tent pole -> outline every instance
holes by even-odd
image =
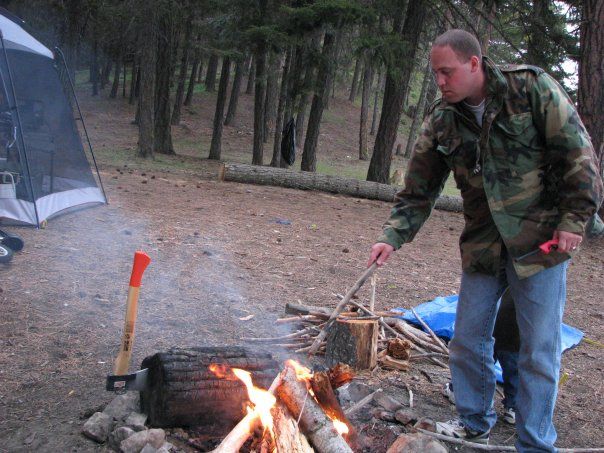
[[[36,200],[33,188],[33,184],[31,178],[31,174],[23,132],[21,118],[17,104],[17,100],[16,93],[13,81],[13,77],[7,53],[2,31],[0,29],[0,39],[3,53],[6,64],[14,105],[11,109],[14,109],[17,119],[19,134],[22,150],[22,156],[24,160],[27,171],[27,180],[29,183],[29,187],[32,199],[36,221],[36,227],[40,228],[40,220],[36,204]],[[8,94],[4,80],[2,78],[3,87],[6,93]]]
[[[83,117],[75,91],[75,87],[68,69],[64,55],[62,51],[59,47],[55,47],[55,50],[59,56],[60,56],[67,75],[67,78],[78,110],[79,118],[82,124],[86,138],[92,158],[102,192],[105,199],[106,204],[109,204],[100,175],[98,167],[96,160]]]

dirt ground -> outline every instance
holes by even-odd
[[[119,344],[133,251],[145,250],[153,259],[143,279],[133,359],[135,365],[145,357],[173,346],[236,345],[246,336],[272,336],[287,301],[331,307],[337,302],[334,293],[344,293],[363,271],[370,247],[388,213],[389,203],[279,188],[216,182],[214,163],[202,163],[203,172],[147,170],[139,164],[111,165],[101,161],[101,175],[111,204],[51,219],[46,229],[9,228],[25,238],[26,248],[0,269],[0,452],[88,452],[105,450],[80,434],[84,419],[113,398],[104,389],[105,376],[110,373]],[[588,340],[563,355],[563,373],[556,413],[560,447],[601,447],[604,335],[602,331],[604,283],[602,279],[604,241],[588,241],[570,266],[565,322],[584,331]],[[459,283],[460,262],[457,241],[464,222],[461,215],[436,211],[413,243],[402,248],[378,274],[377,308],[411,307],[437,296],[455,293]],[[454,409],[439,392],[448,375],[437,369],[422,365],[406,373],[381,373],[359,377],[372,385],[411,386],[419,414],[438,420],[454,416]],[[95,148],[135,146],[136,129],[127,122],[132,109],[115,102],[82,97]],[[185,125],[175,132],[177,139],[210,143],[207,136],[213,105],[209,94],[198,100],[196,113],[185,116]],[[225,147],[230,150],[244,149],[251,141],[246,124],[226,130]],[[496,443],[513,444],[513,430],[498,422],[492,439]],[[335,143],[347,137],[343,128],[325,129],[341,135],[329,138]],[[333,158],[345,162],[351,150],[344,149]],[[206,119],[204,127],[193,127],[193,116]],[[369,297],[367,287],[358,294],[363,301]],[[355,117],[351,107],[339,117]],[[250,108],[251,98],[244,98],[244,108]],[[277,221],[290,220],[289,226]]]

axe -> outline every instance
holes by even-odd
[[[107,375],[106,390],[116,390],[120,389],[131,390],[141,390],[146,386],[147,369],[141,370],[132,374],[127,374],[129,368],[134,340],[138,298],[143,274],[151,260],[147,254],[138,250],[135,254],[129,286],[126,308],[126,313],[123,334],[120,349],[114,365],[114,375]]]

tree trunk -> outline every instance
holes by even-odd
[[[90,65],[90,79],[92,86],[92,96],[97,96],[98,94],[99,75],[98,54],[98,44],[96,38],[93,43],[93,50],[92,57]]]
[[[224,107],[226,102],[228,85],[230,73],[230,68],[231,64],[230,57],[224,56],[222,63],[221,74],[217,96],[216,106],[213,125],[213,131],[209,156],[209,159],[220,160],[221,154],[221,141],[224,117]]]
[[[270,51],[267,79],[265,102],[264,123],[264,143],[267,143],[269,138],[270,132],[275,123],[277,98],[277,88],[278,82],[277,71],[281,59],[281,55],[277,55]]]
[[[101,73],[100,82],[100,87],[102,91],[108,83],[109,82],[109,78],[113,65],[113,63],[111,59],[107,59],[106,63],[105,64]]]
[[[191,104],[195,89],[195,85],[200,83],[201,74],[203,70],[203,62],[202,53],[198,46],[201,39],[201,34],[199,34],[197,38],[196,47],[194,51],[194,59],[186,95],[184,102],[184,105],[188,106]]]
[[[180,124],[181,110],[184,98],[185,85],[189,63],[189,56],[192,38],[192,29],[193,13],[191,12],[188,17],[185,26],[185,32],[182,44],[182,50],[181,63],[176,94],[174,103],[174,107],[171,122],[172,125],[176,125]]]
[[[124,57],[122,67],[123,65],[123,74],[122,93],[122,97],[125,98],[126,98],[127,75],[127,63]]]
[[[140,71],[136,59],[134,59],[132,65],[131,79],[130,83],[129,104],[133,106],[134,102],[136,93],[135,92],[137,83],[140,76]]]
[[[199,67],[199,59],[196,57],[193,61],[192,67],[186,94],[185,99],[183,103],[185,106],[189,106],[191,104],[194,92],[195,85],[196,83],[196,79]]]
[[[493,28],[492,24],[496,19],[496,4],[494,0],[485,0],[483,3],[483,8],[484,14],[486,14],[489,20],[488,21],[481,17],[480,16],[479,23],[476,29],[480,32],[478,37],[483,55],[488,55],[489,46],[492,34],[492,30]]]
[[[235,73],[231,91],[229,103],[225,120],[224,124],[228,126],[234,125],[234,123],[237,111],[238,101],[241,89],[241,85],[243,77],[244,63],[241,59],[237,59],[235,67]]]
[[[121,56],[118,56],[115,66],[114,77],[109,97],[112,98],[116,98],[119,87],[121,73],[122,71],[122,60]]]
[[[217,74],[218,62],[218,56],[215,54],[211,54],[208,65],[205,81],[205,92],[211,92],[215,91],[215,82]]]
[[[418,132],[418,130],[423,118],[426,105],[429,84],[431,83],[433,79],[431,73],[430,61],[426,65],[425,71],[419,98],[413,119],[410,129],[405,151],[404,153],[404,157],[409,158]]]
[[[248,71],[248,76],[246,89],[245,94],[250,95],[252,94],[255,82],[255,69],[256,63],[254,58],[253,55],[250,59],[250,65]]]
[[[286,51],[286,57],[282,72],[277,111],[273,147],[273,154],[270,165],[272,167],[281,167],[281,155],[280,148],[281,150],[282,131],[284,123],[284,110],[286,101],[288,80],[289,80],[289,71],[291,63],[292,50],[288,48]]]
[[[266,84],[265,75],[266,69],[266,43],[263,42],[258,45],[258,49],[255,58],[256,65],[255,76],[254,111],[254,122],[253,149],[252,164],[257,165],[263,165],[263,149],[264,139],[263,141],[264,129],[265,92]]]
[[[383,72],[380,71],[378,75],[378,80],[375,89],[373,108],[372,122],[371,126],[370,135],[375,135],[378,113],[378,108],[379,94],[382,89],[383,81]]]
[[[533,65],[539,66],[548,69],[547,56],[544,54],[550,46],[546,43],[549,39],[547,35],[544,20],[550,0],[533,0],[532,4],[527,43],[527,48],[526,61]]]
[[[325,99],[328,95],[328,86],[330,79],[330,74],[333,68],[333,57],[335,49],[335,37],[332,33],[327,32],[324,38],[322,55],[317,74],[315,93],[313,97],[309,118],[301,165],[302,171],[316,171],[316,150],[318,142],[321,120],[324,108]]]
[[[371,61],[367,57],[365,60],[365,66],[363,75],[362,92],[362,100],[360,116],[359,147],[359,160],[368,160],[367,129],[370,91],[373,80],[373,70]]]
[[[392,149],[395,142],[399,123],[406,92],[409,88],[409,82],[412,72],[419,39],[422,29],[426,12],[425,7],[419,2],[409,2],[404,25],[401,33],[402,45],[400,58],[396,59],[400,64],[399,68],[388,68],[381,117],[366,180],[387,183],[390,175],[390,168],[392,156]]]
[[[156,55],[157,45],[155,8],[142,0],[140,3],[142,10],[147,13],[147,20],[143,22],[144,32],[140,34],[146,38],[139,41],[140,51],[140,65],[138,69],[139,75],[139,91],[136,123],[137,122],[139,130],[137,156],[142,157],[150,157],[153,155],[154,135],[154,123],[155,97],[154,80],[156,72]]]
[[[356,61],[353,75],[349,98],[349,102],[354,102],[357,96],[358,85],[358,81],[360,73],[361,65],[361,58],[357,58]]]
[[[578,110],[587,130],[591,136],[595,152],[600,164],[600,173],[604,175],[604,66],[602,58],[604,50],[604,0],[583,0],[582,19],[580,33],[580,39],[581,57],[579,61]],[[600,210],[600,216],[604,217],[604,205]]]
[[[155,127],[154,148],[155,152],[163,154],[175,154],[173,147],[171,133],[171,107],[170,98],[171,76],[173,72],[172,64],[173,60],[172,54],[173,50],[174,29],[173,18],[169,15],[162,15],[158,18],[159,25],[156,72],[156,96]]]

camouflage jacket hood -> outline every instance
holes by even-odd
[[[518,257],[537,248],[539,244],[551,239],[555,229],[583,234],[586,222],[600,204],[602,195],[602,185],[590,139],[569,97],[553,78],[539,68],[525,65],[507,65],[498,67],[485,57],[484,66],[487,77],[487,98],[481,127],[462,103],[452,104],[440,100],[432,105],[424,122],[407,169],[404,187],[395,198],[396,204],[379,240],[399,248],[403,243],[411,241],[428,216],[451,171],[463,199],[465,227],[460,239],[462,265],[465,271],[496,274],[499,270],[503,244],[511,257]],[[538,254],[513,263],[520,278],[524,278],[569,259],[569,254],[554,252],[548,255]]]

